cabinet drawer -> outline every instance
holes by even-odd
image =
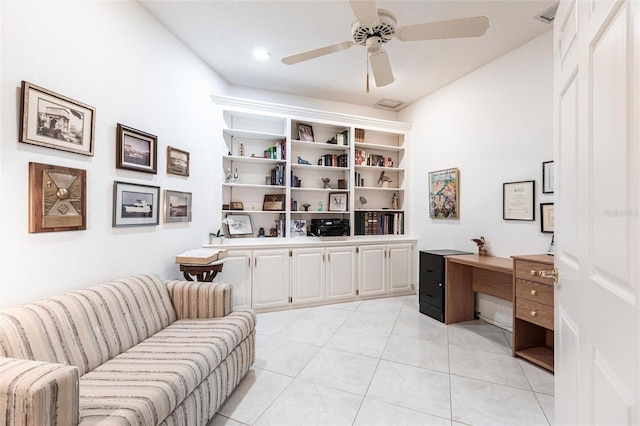
[[[443,306],[444,287],[443,283],[439,281],[427,280],[422,280],[420,284],[419,297],[420,303],[427,303],[442,308]]]
[[[554,301],[554,290],[553,286],[542,284],[520,279],[516,279],[516,297],[526,299],[553,307]]]
[[[545,305],[517,297],[516,300],[516,317],[525,321],[533,323],[550,330],[554,330],[554,315],[552,306]]]
[[[517,260],[515,263],[515,277],[521,279],[533,281],[545,284],[553,285],[554,283],[552,278],[543,278],[538,276],[538,272],[542,270],[549,271],[553,270],[553,264],[547,264],[535,262],[531,262],[522,260]]]

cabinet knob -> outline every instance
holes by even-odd
[[[437,284],[440,286],[438,287],[442,287],[442,283]]]
[[[530,314],[532,315],[530,316],[536,316],[537,314],[538,313],[534,310],[532,310]]]
[[[537,291],[533,289],[530,291],[531,295],[536,295],[537,293]]]

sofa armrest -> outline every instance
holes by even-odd
[[[0,423],[10,426],[53,425],[77,425],[79,421],[79,372],[76,367],[44,362],[21,359],[0,357]]]
[[[232,284],[186,281],[175,280],[167,282],[167,287],[178,319],[197,319],[216,318],[225,316],[229,314],[233,311],[232,291]]]

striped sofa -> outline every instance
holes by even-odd
[[[129,277],[33,303],[19,306],[0,312],[0,425],[39,425],[205,425],[245,375],[255,360],[255,313],[250,310],[232,310],[232,285],[181,281],[162,282],[157,275],[149,274]]]

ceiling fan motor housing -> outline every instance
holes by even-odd
[[[359,21],[355,20],[352,27],[352,34],[354,42],[357,44],[369,47],[371,43],[367,44],[367,40],[372,37],[377,37],[376,43],[380,46],[391,40],[395,31],[397,25],[397,21],[395,15],[389,11],[384,9],[378,9],[378,23],[374,26],[362,26]]]

